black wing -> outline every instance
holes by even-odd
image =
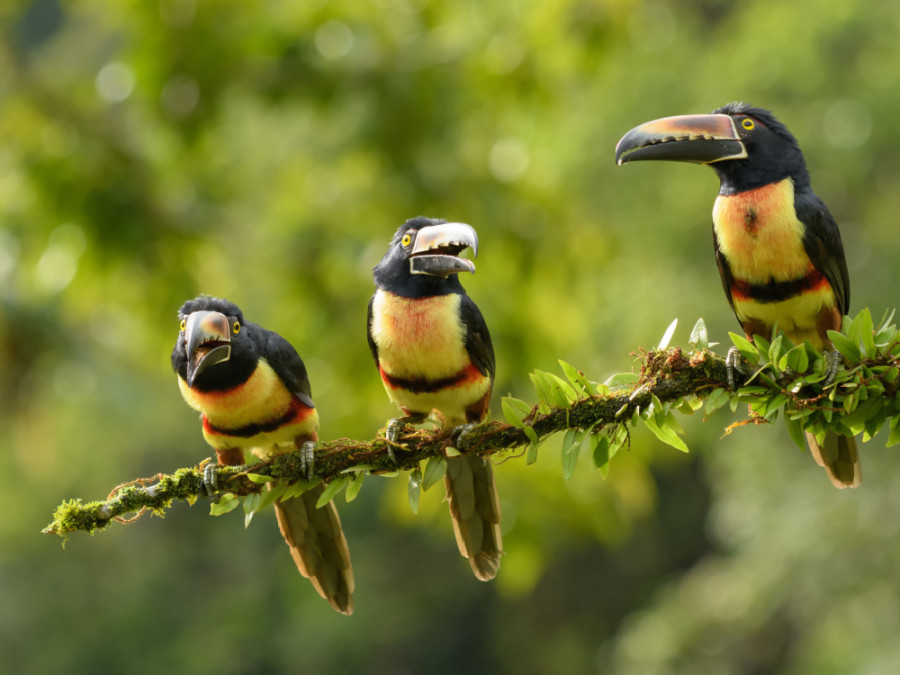
[[[460,313],[461,320],[466,329],[465,340],[465,346],[473,362],[482,374],[488,375],[493,383],[495,371],[495,356],[489,331],[482,315],[476,304],[465,294],[461,294]]]
[[[373,308],[375,297],[373,294],[368,304],[367,315],[367,338],[370,350],[374,359],[377,368],[379,365],[378,347],[372,335],[373,315]]]
[[[717,265],[725,293],[732,310],[734,311],[734,305],[732,299],[732,290],[733,276],[725,256],[720,249],[718,239],[715,233],[715,227],[713,224],[713,240]]]
[[[812,191],[805,191],[795,195],[795,207],[798,219],[805,225],[805,232],[803,242],[805,250],[815,269],[824,275],[834,290],[839,311],[844,315],[848,314],[850,296],[849,277],[842,243],[838,227],[824,203]]]
[[[315,407],[311,395],[311,388],[305,365],[294,347],[286,340],[277,333],[257,327],[263,336],[261,352],[275,372],[293,394],[305,405],[311,408]]]

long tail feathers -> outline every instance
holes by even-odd
[[[859,486],[862,480],[859,456],[854,438],[837,434],[830,432],[826,434],[823,444],[820,447],[813,433],[806,432],[807,443],[816,462],[825,469],[833,485],[840,489]]]
[[[274,503],[278,525],[300,573],[309,579],[318,592],[338,611],[348,615],[353,613],[353,600],[354,580],[347,541],[344,535],[336,508],[332,502],[317,509],[316,502],[324,490],[324,485],[320,484],[299,496],[285,501],[278,500]]]
[[[499,567],[502,550],[499,503],[491,464],[476,455],[448,457],[445,483],[454,530],[460,553],[469,560],[473,572],[479,580],[488,581],[495,577]]]

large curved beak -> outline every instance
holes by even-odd
[[[477,232],[470,226],[463,223],[443,223],[425,227],[418,230],[410,255],[410,274],[424,274],[444,277],[464,271],[474,273],[475,265],[471,260],[459,257],[460,252],[470,247],[477,258],[478,243]]]
[[[229,360],[231,352],[231,335],[229,321],[225,315],[219,312],[209,311],[197,311],[190,314],[186,320],[185,331],[185,347],[187,358],[187,385],[192,385],[197,375],[216,364]]]
[[[728,114],[706,114],[702,115],[685,115],[662,118],[645,123],[628,131],[617,144],[615,154],[616,163],[620,165],[630,161],[649,160],[666,160],[708,164],[725,160],[747,158],[747,151],[733,120]]]

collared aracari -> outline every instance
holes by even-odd
[[[389,422],[388,437],[395,436],[401,423],[420,423],[435,411],[444,429],[462,430],[487,418],[495,371],[495,358],[488,328],[476,304],[469,298],[459,280],[458,272],[475,272],[473,262],[458,255],[468,247],[477,255],[477,233],[468,225],[420,217],[409,220],[398,229],[383,259],[374,269],[375,292],[368,305],[368,342],[387,394],[405,416]],[[488,581],[496,575],[502,551],[499,505],[491,463],[473,454],[447,458],[445,485],[458,547],[479,580]]]
[[[180,329],[172,355],[172,362],[183,398],[193,408],[201,412],[203,437],[216,451],[219,465],[242,465],[246,449],[262,459],[292,448],[301,449],[311,457],[316,442],[319,420],[305,366],[295,349],[280,335],[245,320],[240,309],[232,303],[218,298],[203,296],[185,303],[179,311]],[[345,614],[352,614],[354,581],[347,543],[334,502],[317,509],[315,504],[325,488],[321,483],[299,496],[274,502],[278,525],[299,571],[336,610]]]
[[[808,341],[818,349],[831,349],[827,330],[839,330],[849,306],[849,278],[839,229],[824,203],[812,190],[804,157],[794,136],[768,111],[735,101],[705,115],[684,115],[657,119],[633,128],[618,142],[615,155],[618,164],[640,160],[668,160],[707,164],[717,172],[721,186],[713,210],[713,240],[718,267],[727,298],[748,339],[755,334],[769,336],[776,325],[794,343]],[[812,454],[837,488],[857,487],[861,481],[860,463],[854,438],[828,432],[820,445],[813,433],[805,433]]]

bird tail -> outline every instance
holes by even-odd
[[[861,482],[861,468],[855,438],[828,431],[823,442],[820,446],[813,433],[806,432],[807,443],[816,462],[825,469],[828,476],[834,486],[840,489],[859,486]]]
[[[499,503],[491,464],[476,455],[448,457],[445,484],[455,535],[460,553],[469,560],[473,572],[479,580],[487,581],[495,577],[499,567],[502,550]]]
[[[337,611],[349,615],[353,613],[353,600],[354,580],[347,541],[343,532],[337,510],[333,502],[316,509],[317,500],[324,490],[325,485],[321,483],[299,496],[284,500],[276,500],[274,505],[279,528],[301,574],[309,579],[320,595],[328,601]]]

